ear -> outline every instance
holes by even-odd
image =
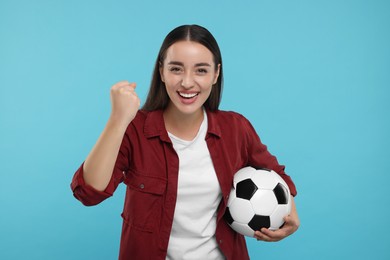
[[[217,80],[218,82],[218,76],[219,78],[221,64],[218,64],[217,69],[215,73],[215,77],[213,83],[213,85],[216,84]]]
[[[159,71],[162,82],[166,83],[165,82],[165,80],[163,74],[163,66],[161,62],[159,62]]]

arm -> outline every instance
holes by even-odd
[[[112,109],[110,117],[104,130],[86,160],[83,166],[83,176],[86,184],[99,191],[104,191],[108,184],[109,184],[124,134],[128,125],[134,118],[140,105],[140,101],[135,92],[136,84],[125,81],[121,81],[113,86],[111,89],[111,99]]]
[[[300,223],[295,204],[294,199],[291,195],[291,211],[290,215],[285,217],[285,219],[284,217],[285,223],[282,228],[278,229],[279,230],[272,231],[266,228],[262,228],[261,231],[256,231],[255,234],[255,239],[270,242],[274,242],[279,241],[294,233],[299,227]]]
[[[280,175],[288,185],[292,196],[296,196],[297,192],[295,185],[290,176],[285,173],[285,167],[279,164],[277,158],[268,151],[267,146],[262,143],[254,128],[248,120],[244,118],[244,125],[246,141],[247,152],[248,158],[248,165],[257,168],[265,168],[270,169],[274,171]]]
[[[262,144],[252,125],[247,120],[247,136],[248,140],[247,143],[249,159],[249,164],[251,165],[258,166],[274,170],[276,172],[285,180],[289,187],[291,194],[291,210],[290,215],[284,218],[285,222],[284,226],[276,231],[272,231],[262,227],[261,231],[255,231],[255,237],[259,240],[268,241],[273,242],[278,241],[294,233],[298,228],[300,224],[294,200],[294,197],[297,193],[295,185],[291,179],[284,171],[285,167],[279,164],[275,156],[269,153],[266,146]]]

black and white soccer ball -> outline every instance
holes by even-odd
[[[256,169],[252,167],[245,167],[238,171],[235,175],[232,189],[228,201],[227,209],[224,216],[229,225],[237,232],[245,236],[254,237],[254,232],[259,230],[264,227],[273,230],[279,229],[284,223],[284,217],[290,214],[291,208],[291,204],[290,191],[285,181],[274,171],[266,169]]]

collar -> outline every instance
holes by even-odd
[[[144,128],[144,133],[146,138],[150,138],[159,136],[161,140],[167,142],[171,142],[166,130],[163,117],[163,110],[153,110],[155,111],[146,112],[146,118]],[[221,136],[221,129],[218,123],[218,111],[212,112],[206,109],[206,112],[208,120],[208,128],[206,138],[211,134],[216,136],[220,138]]]

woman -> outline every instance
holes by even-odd
[[[185,25],[172,30],[164,40],[156,61],[150,90],[143,108],[139,110],[140,102],[135,90],[137,84],[124,81],[115,84],[111,89],[112,111],[104,131],[85,161],[75,174],[71,186],[76,198],[86,205],[95,205],[112,195],[119,183],[124,182],[127,186],[123,215],[123,224],[119,259],[249,259],[244,237],[233,231],[227,224],[223,217],[231,187],[234,173],[246,166],[260,167],[272,169],[282,176],[289,186],[293,197],[297,193],[291,178],[285,174],[284,169],[261,142],[249,121],[237,113],[218,110],[222,91],[223,72],[222,60],[218,44],[208,30],[196,25]],[[263,229],[255,233],[256,239],[266,241],[278,241],[295,232],[300,224],[292,198],[292,213],[285,218],[286,224],[278,231]]]

